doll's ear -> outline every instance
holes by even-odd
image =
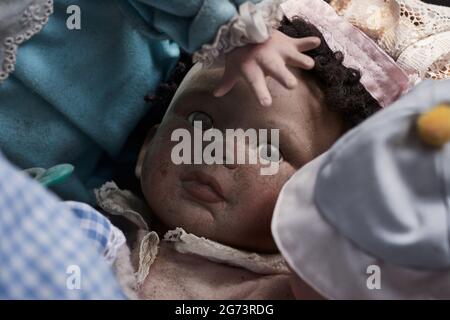
[[[138,157],[137,163],[135,169],[135,174],[138,179],[142,178],[141,177],[143,163],[151,141],[158,130],[159,124],[157,124],[152,127],[147,135],[147,136],[140,150]]]

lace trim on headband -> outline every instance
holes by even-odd
[[[241,47],[251,43],[263,43],[270,37],[272,30],[278,26],[283,16],[280,4],[285,0],[276,0],[274,1],[264,0],[256,5],[249,1],[241,5],[239,9],[239,15],[226,24],[221,27],[217,33],[216,37],[212,44],[204,44],[201,49],[194,54],[193,58],[194,62],[201,62],[204,67],[210,67],[214,64],[219,64],[223,63],[224,55],[237,47]]]
[[[21,44],[25,41],[30,39],[34,35],[40,32],[47,23],[50,16],[53,12],[53,0],[48,0],[44,1],[31,3],[24,11],[20,19],[20,30],[17,34],[6,37],[2,43],[4,56],[3,61],[1,61],[0,78],[0,84],[8,78],[8,77],[15,69],[16,58],[18,47]]]

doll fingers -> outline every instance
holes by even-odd
[[[234,86],[237,82],[238,80],[238,76],[233,72],[232,72],[228,70],[230,69],[226,68],[222,77],[219,83],[213,93],[215,97],[221,97],[227,94]]]
[[[286,66],[285,62],[280,58],[274,58],[269,61],[261,61],[261,67],[266,75],[271,77],[288,89],[292,89],[296,87],[297,81],[296,77],[292,73]]]
[[[309,70],[313,69],[315,65],[315,63],[314,59],[309,56],[302,53],[300,53],[294,50],[293,50],[287,55],[286,64],[292,66],[297,67],[302,69]]]
[[[317,37],[304,37],[306,38],[295,39],[295,45],[298,51],[302,52],[306,52],[315,49],[320,46],[321,42],[321,39]]]
[[[246,64],[242,67],[242,74],[244,78],[250,86],[254,92],[258,100],[262,106],[270,106],[272,103],[272,98],[268,89],[264,73],[260,66],[255,62],[250,63]]]

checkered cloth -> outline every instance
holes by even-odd
[[[88,206],[75,203],[64,203],[36,182],[9,164],[0,153],[0,299],[124,299],[125,297],[120,288],[108,263],[108,243],[116,244],[122,241],[120,235],[111,235],[112,226],[107,219]]]
[[[90,206],[83,203],[67,201],[61,204],[70,209],[75,215],[79,222],[80,227],[96,248],[99,253],[110,266],[116,260],[118,249],[127,242],[123,233],[109,221],[106,217]]]

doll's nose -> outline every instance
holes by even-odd
[[[202,158],[204,163],[213,165],[220,164],[224,165],[227,169],[236,169],[240,164],[245,165],[248,161],[250,164],[257,163],[257,148],[251,143],[246,141],[249,140],[254,141],[255,139],[247,138],[246,134],[239,132],[233,132],[227,135],[225,134],[218,134],[212,142],[211,139],[203,139],[202,143],[196,146],[195,142],[191,145],[194,163],[198,163],[194,161]]]
[[[222,162],[217,162],[215,163],[223,164],[226,168],[231,169],[235,169],[237,166],[236,155],[236,151],[231,147],[226,145],[224,140],[222,145],[223,147],[221,155],[214,150],[211,151],[211,155],[214,159],[218,160],[220,159],[221,161]],[[221,158],[217,158],[221,156]]]
[[[203,157],[208,157],[208,161],[204,161],[208,164],[223,165],[229,169],[236,169],[239,163],[237,155],[238,151],[236,150],[238,149],[236,141],[233,142],[232,138],[228,139],[223,136],[214,140],[214,148],[211,148],[210,142],[203,141],[202,149],[197,152],[201,152]]]
[[[237,168],[236,153],[236,148],[235,146],[232,150],[230,147],[225,146],[224,150],[223,159],[223,164],[225,167],[229,169],[233,169]]]
[[[245,141],[245,137],[237,136],[233,135],[229,135],[225,137],[223,152],[223,164],[226,168],[231,169],[236,169],[239,164],[245,164],[245,160],[249,157],[249,151]]]

